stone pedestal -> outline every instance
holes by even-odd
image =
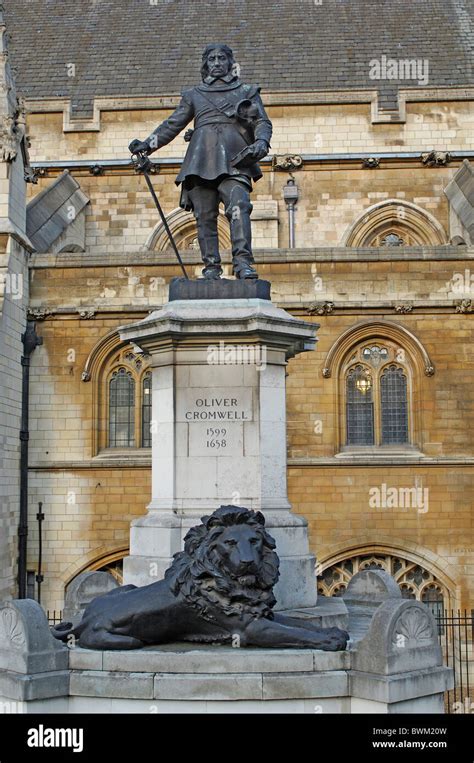
[[[196,299],[194,290],[192,299],[174,299],[142,321],[120,328],[121,339],[133,342],[152,356],[152,495],[146,516],[132,522],[130,556],[124,560],[124,582],[144,585],[162,577],[176,552],[181,551],[184,534],[204,515],[211,513],[222,504],[234,504],[261,511],[265,515],[267,528],[276,540],[281,563],[281,578],[275,590],[279,609],[315,606],[316,600],[315,559],[309,552],[306,520],[292,513],[287,494],[287,479],[285,374],[287,359],[315,347],[316,326],[295,318],[262,298]]]
[[[73,646],[69,650],[51,636],[45,615],[36,602],[25,600],[0,604],[0,712],[45,713],[229,713],[317,713],[440,714],[444,712],[443,693],[453,688],[453,670],[443,666],[435,619],[424,603],[402,599],[398,586],[384,571],[366,570],[357,574],[348,586],[346,598],[323,598],[317,608],[324,627],[349,613],[349,650],[334,653],[308,649],[237,648],[204,644],[168,644],[127,651],[96,651]],[[300,617],[307,618],[306,610],[300,612]]]

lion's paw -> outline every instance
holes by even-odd
[[[341,651],[346,649],[346,646],[349,639],[349,634],[345,631],[336,627],[328,628],[325,632],[323,640],[322,638],[320,648],[326,651]]]

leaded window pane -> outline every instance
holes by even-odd
[[[346,411],[347,433],[347,445],[374,445],[374,412],[372,392],[372,379],[363,366],[358,365],[348,371],[346,385]]]
[[[135,424],[135,382],[131,373],[122,368],[113,373],[112,377],[109,384],[109,447],[135,447],[135,436],[134,432]]]
[[[407,394],[407,379],[402,369],[395,366],[390,366],[383,371],[380,382],[381,407],[382,445],[397,444],[403,444],[408,442],[408,417]]]
[[[142,395],[142,447],[151,448],[151,412],[152,408],[151,404],[152,400],[151,387],[151,374],[149,373],[143,378]]]

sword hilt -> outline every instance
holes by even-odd
[[[146,151],[139,151],[132,154],[132,163],[134,164],[136,172],[149,172],[153,166]]]

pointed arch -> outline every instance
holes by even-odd
[[[89,571],[95,571],[99,570],[105,566],[121,560],[129,554],[129,546],[121,544],[114,547],[110,547],[102,546],[91,550],[83,554],[78,557],[66,567],[61,576],[65,589],[69,586],[72,581],[81,573]]]
[[[399,199],[387,199],[369,207],[348,227],[341,242],[341,246],[356,247],[370,247],[383,245],[381,241],[386,235],[393,234],[401,239],[403,244],[413,246],[439,246],[449,243],[446,233],[442,225],[430,212],[411,202]]]
[[[318,554],[318,576],[330,569],[348,560],[363,556],[386,556],[400,558],[427,570],[434,579],[441,584],[448,596],[448,609],[452,608],[460,602],[456,601],[459,595],[459,587],[456,582],[456,575],[455,570],[448,560],[439,556],[429,549],[407,540],[392,536],[385,537],[379,533],[377,541],[368,543],[366,538],[354,538],[334,546],[329,553]],[[421,590],[434,581],[430,580],[424,585],[420,585]]]
[[[406,406],[403,416],[406,421],[406,438],[400,438],[398,445],[392,444],[397,450],[401,447],[407,452],[422,451],[423,443],[423,433],[421,417],[423,390],[423,377],[434,375],[434,366],[426,349],[419,339],[410,331],[403,326],[396,323],[376,319],[356,324],[348,329],[333,343],[326,357],[322,373],[324,378],[333,377],[333,415],[336,453],[340,454],[348,449],[359,448],[387,448],[390,438],[383,437],[383,420],[388,414],[387,401],[383,402],[380,390],[380,377],[386,366],[394,364],[403,370],[403,374],[406,378],[406,399],[400,402],[400,406]],[[357,445],[348,436],[348,418],[350,413],[347,394],[347,374],[354,365],[364,362],[365,357],[364,352],[381,348],[386,353],[385,358],[372,368],[370,375],[375,395],[372,414],[374,418],[373,437],[356,437]],[[379,347],[369,348],[365,345],[373,342]],[[360,410],[369,416],[371,412],[364,408]]]
[[[150,368],[150,358],[147,354],[140,351],[131,342],[120,340],[119,330],[113,329],[106,334],[98,341],[89,354],[82,373],[82,382],[92,382],[92,402],[93,418],[91,451],[93,456],[98,455],[100,451],[108,446],[108,424],[109,390],[108,384],[111,373],[123,366],[129,370],[135,383],[136,395],[135,399],[134,436],[136,447],[149,447],[148,443],[144,444],[143,429],[143,421],[144,409],[142,404],[144,391],[143,381]]]
[[[195,248],[195,240],[197,240],[197,230],[195,218],[192,213],[178,207],[166,216],[167,223],[176,242],[178,249],[183,250]],[[145,251],[164,251],[170,248],[168,235],[162,222],[159,222],[151,233],[144,247]],[[221,250],[230,248],[230,233],[228,221],[221,209],[218,216],[218,233]]]
[[[420,340],[410,331],[400,324],[387,321],[374,320],[361,322],[351,327],[338,337],[327,353],[322,373],[324,378],[328,378],[336,374],[344,358],[353,346],[361,341],[379,338],[391,339],[410,351],[420,370],[427,376],[432,376],[435,371],[434,365],[426,349]]]

